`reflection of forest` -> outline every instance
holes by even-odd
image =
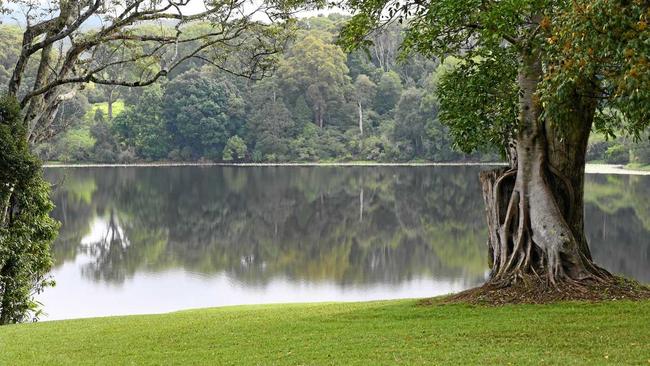
[[[264,283],[277,276],[306,281],[334,281],[340,284],[396,283],[423,276],[464,281],[470,285],[482,281],[485,269],[483,214],[476,168],[268,168],[122,168],[49,170],[48,175],[53,182],[64,180],[55,193],[56,217],[63,222],[61,235],[54,248],[57,265],[73,259],[82,252],[94,259],[83,267],[84,275],[96,280],[119,282],[139,271],[152,271],[177,268],[203,273],[225,272],[237,280],[249,283]]]
[[[181,168],[122,168],[49,170],[48,175],[53,182],[64,180],[55,193],[56,217],[63,222],[61,235],[54,248],[58,265],[83,253],[94,259],[81,270],[91,279],[118,283],[139,271],[157,271],[176,268],[202,273],[226,272],[231,277],[250,284],[263,283],[280,276],[299,281],[334,281],[342,285],[378,283],[395,283],[422,276],[464,281],[469,285],[482,281],[486,265],[484,246],[485,238],[482,202],[476,177],[479,169],[470,167],[428,168],[297,168],[209,168],[185,167]],[[586,201],[588,232],[596,259],[611,270],[650,282],[649,256],[650,212],[648,198],[649,178],[589,176]]]
[[[598,263],[613,272],[622,274],[646,283],[650,283],[650,176],[617,176],[596,175],[588,177],[585,196],[586,203],[585,208],[588,222],[587,233],[594,257]]]

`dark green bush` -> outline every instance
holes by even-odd
[[[616,144],[609,147],[604,154],[605,162],[612,164],[625,164],[629,162],[629,149],[625,146],[620,144]]]
[[[631,152],[631,156],[632,156],[631,160],[636,163],[643,164],[650,164],[650,137],[646,137],[645,139],[632,146]]]
[[[50,186],[42,177],[40,162],[30,151],[26,138],[26,131],[20,115],[20,107],[14,98],[3,97],[0,101],[0,324],[20,322],[39,315],[38,303],[34,299],[34,295],[53,283],[48,277],[52,262],[50,251],[50,245],[58,232],[58,223],[48,216],[53,207],[50,197]]]

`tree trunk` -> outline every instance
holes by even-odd
[[[584,174],[586,145],[596,105],[575,95],[575,111],[571,120],[563,121],[563,133],[549,121],[540,118],[541,110],[536,94],[538,84],[542,75],[541,61],[533,55],[523,55],[518,80],[520,91],[520,108],[519,123],[515,139],[515,156],[509,168],[483,172],[480,176],[483,188],[489,234],[488,239],[491,272],[490,282],[506,285],[533,276],[555,285],[562,281],[602,280],[609,277],[608,273],[593,264],[584,232],[583,205]]]
[[[359,124],[359,128],[361,137],[363,137],[363,111],[361,101],[358,101],[358,108]]]
[[[317,116],[319,128],[321,128],[322,129],[324,125],[323,120],[323,114],[324,114],[321,106],[319,104],[317,112]]]

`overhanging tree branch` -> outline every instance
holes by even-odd
[[[132,87],[151,85],[188,60],[198,60],[233,74],[253,78],[265,75],[267,69],[272,67],[273,55],[281,49],[290,33],[291,22],[286,21],[296,9],[293,2],[256,3],[251,0],[220,0],[208,2],[197,0],[116,0],[109,2],[101,0],[62,1],[54,3],[37,3],[27,0],[10,0],[26,8],[23,46],[9,83],[9,94],[20,98],[30,136],[40,135],[39,128],[48,128],[56,114],[63,95],[68,95],[71,85],[86,83]],[[38,64],[38,72],[33,83],[25,86],[23,81],[28,64]],[[204,8],[189,13],[189,4],[202,3]],[[101,26],[94,28],[86,26],[93,19],[100,19]],[[235,62],[233,55],[249,57],[245,62]],[[109,76],[123,70],[132,70],[121,77]]]

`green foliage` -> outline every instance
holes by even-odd
[[[650,135],[647,135],[642,141],[638,143],[633,145],[630,152],[631,158],[631,162],[644,165],[650,165]]]
[[[363,106],[367,108],[372,104],[375,99],[377,92],[377,86],[368,76],[364,74],[359,74],[356,78],[354,85],[355,96],[358,102]]]
[[[202,156],[213,159],[220,159],[228,139],[242,131],[244,112],[244,102],[236,85],[224,78],[216,77],[210,73],[214,71],[208,68],[200,70],[192,70],[172,80],[166,87],[164,98],[164,117],[167,132],[172,138],[172,143],[176,149],[191,149],[193,158]]]
[[[396,106],[402,92],[402,84],[399,75],[393,71],[389,71],[382,75],[378,85],[374,103],[375,109],[379,114],[384,114],[392,110]]]
[[[87,119],[94,119],[95,115],[101,112],[107,119],[108,111],[108,106],[106,102],[97,102],[92,105],[86,116]],[[122,100],[118,100],[113,102],[113,117],[117,116],[123,112],[125,108],[125,102]]]
[[[146,159],[162,159],[166,158],[169,152],[169,146],[171,138],[166,128],[165,120],[163,118],[163,91],[159,84],[146,89],[138,100],[137,104],[128,106],[125,111],[114,119],[112,127],[118,137],[119,141],[126,146],[133,147],[138,155]]]
[[[278,71],[282,83],[289,95],[306,95],[314,116],[314,123],[320,126],[324,124],[327,118],[328,108],[342,96],[343,90],[350,82],[345,55],[339,47],[327,43],[318,37],[319,33],[314,32],[309,34],[294,45],[284,61],[282,62]]]
[[[88,127],[84,125],[84,128],[74,129],[68,131],[61,136],[56,143],[55,148],[57,150],[56,155],[60,161],[71,162],[86,161],[90,159],[93,148],[96,142]]]
[[[484,57],[459,61],[452,59],[442,64],[438,70],[439,77],[438,94],[439,103],[442,107],[440,121],[449,127],[452,138],[457,147],[467,153],[479,150],[483,151],[491,150],[503,153],[508,138],[513,137],[518,112],[516,76],[517,68],[513,55],[507,50],[500,50]]]
[[[8,26],[0,24],[0,95],[4,95],[12,72],[18,58],[22,37],[22,30],[18,27]]]
[[[571,105],[562,102],[576,85],[589,83],[585,91],[594,94],[598,101],[599,108],[595,121],[595,129],[611,138],[620,132],[638,139],[650,123],[650,63],[648,59],[650,55],[650,29],[647,25],[650,21],[650,4],[646,1],[636,1],[580,0],[575,2],[557,17],[553,21],[547,41],[554,67],[550,71],[545,81],[545,91],[543,101],[552,107],[547,113],[555,118],[572,113]]]
[[[170,74],[170,81],[153,87],[119,90],[119,99],[113,103],[114,121],[107,119],[109,90],[91,84],[79,95],[93,102],[82,117],[75,115],[69,130],[54,141],[38,146],[37,150],[42,159],[63,161],[126,162],[136,160],[178,160],[221,159],[228,139],[236,135],[242,138],[251,153],[246,157],[259,161],[283,161],[355,160],[404,161],[415,159],[450,160],[461,156],[452,151],[450,140],[445,138],[446,128],[439,123],[436,85],[428,80],[438,78],[435,68],[436,62],[419,56],[405,59],[403,63],[397,63],[397,47],[402,37],[401,26],[395,25],[375,36],[380,45],[367,54],[360,52],[346,56],[333,41],[340,28],[349,18],[331,15],[300,20],[296,42],[290,45],[282,56],[277,76],[254,82],[247,82],[210,68],[197,58]],[[422,106],[394,118],[394,114],[405,87],[415,90],[422,95]],[[422,137],[413,138],[416,131],[406,135],[404,126],[416,126],[402,119],[416,116]],[[305,128],[306,124],[324,125],[322,129]],[[363,136],[360,136],[359,115],[362,114]]]
[[[269,85],[264,83],[258,90],[257,98],[253,98],[253,102],[255,106],[255,111],[247,122],[248,139],[253,145],[261,160],[265,156],[271,154],[275,154],[283,157],[283,160],[288,160],[290,154],[288,147],[290,140],[296,136],[299,132],[299,126],[294,120],[290,112],[281,99],[274,99],[275,89],[271,94],[267,93]]]
[[[118,120],[95,125],[93,118],[100,108],[106,120],[108,96],[96,85],[89,85],[82,93],[94,102],[84,117],[56,142],[39,146],[39,154],[44,160],[89,161],[176,160],[221,159],[228,139],[236,135],[242,138],[250,151],[250,158],[259,161],[377,160],[384,161],[430,160],[443,161],[464,159],[498,160],[505,140],[515,131],[514,122],[517,118],[515,77],[517,66],[513,48],[486,40],[467,54],[445,58],[442,64],[433,56],[433,47],[423,54],[404,54],[398,61],[398,47],[411,28],[410,23],[389,25],[369,36],[376,43],[368,46],[368,53],[358,50],[346,56],[339,46],[332,43],[341,27],[354,26],[346,16],[319,16],[300,20],[295,42],[289,45],[281,57],[277,75],[255,82],[242,80],[212,69],[199,59],[193,60],[170,74],[170,81],[152,88],[119,90],[120,99],[112,105]],[[490,10],[494,19],[481,15],[481,21],[500,22],[497,10]],[[309,123],[324,127],[320,131],[303,128]],[[362,114],[363,136],[359,136],[359,115]],[[125,104],[129,115],[119,116]],[[509,13],[521,4],[510,4]],[[472,155],[460,154],[456,149],[471,153],[478,150]],[[403,108],[397,106],[404,95]],[[104,133],[107,126],[112,137]],[[451,5],[456,10],[464,5]]]
[[[339,43],[347,50],[374,47],[378,41],[371,34],[396,22],[405,25],[401,57],[406,60],[413,53],[444,58],[451,55],[459,59],[459,63],[442,77],[438,92],[441,108],[440,121],[449,126],[456,145],[465,152],[495,149],[503,154],[509,137],[517,131],[517,72],[523,69],[522,57],[532,57],[543,63],[544,79],[534,99],[541,103],[545,120],[561,133],[568,128],[577,113],[575,100],[587,95],[592,96],[599,105],[595,128],[610,137],[621,131],[638,138],[650,121],[650,64],[647,60],[650,52],[648,20],[650,5],[645,1],[623,2],[603,0],[583,0],[572,2],[547,0],[539,1],[522,0],[486,3],[479,1],[430,1],[422,3],[402,3],[385,0],[350,0],[345,3],[355,15],[342,29]]]
[[[50,191],[49,184],[42,178],[39,161],[30,153],[26,138],[26,131],[20,116],[20,107],[15,99],[5,97],[0,100],[0,183],[0,264],[0,324],[20,322],[39,315],[39,305],[34,299],[34,295],[53,283],[46,277],[51,266],[50,245],[56,235],[59,225],[48,216],[53,207],[49,195]]]
[[[586,161],[604,160],[604,155],[607,150],[612,144],[611,142],[607,141],[591,141],[588,145],[586,159],[588,160]]]
[[[228,161],[236,161],[241,160],[245,158],[247,154],[247,147],[243,139],[236,135],[229,138],[224,149],[223,154],[223,160]]]
[[[220,159],[229,137],[240,135],[259,162],[272,155],[274,161],[367,159],[370,155],[387,162],[420,159],[443,161],[463,159],[498,160],[504,153],[504,144],[516,131],[518,54],[526,47],[540,51],[547,75],[539,94],[547,116],[558,119],[571,114],[572,103],[560,103],[560,97],[570,101],[582,74],[598,74],[598,89],[583,91],[596,95],[599,105],[595,128],[610,139],[621,135],[629,149],[635,149],[629,137],[640,138],[647,123],[648,74],[647,4],[635,2],[628,7],[602,0],[581,0],[572,5],[565,2],[521,0],[484,4],[446,0],[426,3],[418,7],[381,0],[351,0],[347,5],[359,11],[354,18],[335,14],[298,19],[295,41],[276,57],[279,62],[277,76],[251,83],[208,68],[200,58],[192,59],[170,73],[168,83],[161,85],[163,98],[144,97],[144,89],[116,89],[120,99],[113,104],[114,115],[119,115],[126,104],[130,109],[130,118],[124,118],[115,126],[109,121],[110,132],[120,143],[116,150],[103,145],[92,133],[93,117],[99,108],[106,115],[110,90],[90,83],[79,95],[93,103],[80,124],[74,108],[68,103],[57,123],[70,122],[70,133],[36,148],[40,157],[49,160],[80,161],[177,160]],[[15,27],[0,27],[0,81],[12,66],[21,47],[21,30]],[[421,94],[420,108],[396,115],[397,105],[406,89]],[[610,142],[590,146],[589,159],[603,160]],[[147,70],[148,65],[135,65],[127,70],[108,69],[109,74],[130,75]],[[309,135],[315,141],[307,141],[302,128],[310,121],[324,128]],[[209,26],[197,23],[184,29],[186,38],[204,31]],[[370,145],[362,143],[359,133],[359,102],[362,106],[364,139],[370,139]],[[529,34],[532,15],[539,16],[537,31]],[[38,65],[28,65],[27,83]],[[510,42],[530,38],[529,46]],[[394,21],[385,22],[379,15],[389,15]],[[172,28],[162,27],[159,34],[167,34]],[[416,116],[416,124],[404,119]],[[411,137],[421,132],[420,141]],[[332,148],[320,146],[333,142]],[[239,62],[238,54],[231,61]]]
[[[313,114],[310,107],[308,105],[304,96],[300,94],[296,99],[293,107],[292,114],[293,118],[301,125],[305,123],[313,121]]]
[[[95,142],[92,148],[92,154],[95,161],[108,163],[122,160],[119,158],[119,147],[116,139],[112,132],[108,122],[103,119],[103,114],[98,108],[97,112],[95,122],[90,129],[91,136],[94,138]]]
[[[377,68],[374,63],[370,62],[369,61],[367,54],[359,50],[357,50],[347,54],[347,60],[346,64],[349,70],[349,74],[352,79],[355,80],[357,79],[359,75],[365,75],[372,76],[371,80],[376,80],[379,78],[375,76],[384,72],[381,68]]]
[[[604,154],[604,158],[607,163],[616,164],[624,164],[629,162],[629,149],[623,145],[619,144],[614,144],[607,149]]]
[[[412,88],[405,91],[401,96],[395,112],[395,126],[394,133],[397,140],[406,142],[397,148],[401,151],[402,160],[410,160],[422,154],[424,149],[423,141],[426,136],[425,129],[426,121],[424,117],[420,112],[420,106],[422,102],[422,91]],[[435,118],[435,116],[430,117]]]

